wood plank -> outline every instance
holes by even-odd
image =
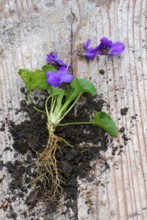
[[[75,70],[86,77],[91,76],[97,87],[99,92],[103,97],[111,106],[110,112],[116,120],[119,127],[124,126],[126,130],[126,135],[131,139],[125,147],[123,153],[108,160],[111,165],[111,169],[107,172],[99,176],[100,165],[98,164],[95,172],[96,178],[93,183],[87,186],[87,183],[79,181],[83,187],[79,196],[79,220],[92,219],[132,219],[147,219],[147,191],[147,147],[146,143],[147,139],[147,134],[146,130],[147,124],[146,116],[147,112],[146,86],[147,86],[145,74],[146,68],[146,29],[146,23],[147,1],[127,1],[121,0],[119,1],[89,1],[82,1],[78,2],[75,12],[77,22],[74,27],[74,35],[75,49],[81,41],[84,42],[90,37],[93,41],[94,46],[103,35],[115,40],[123,41],[126,45],[126,51],[120,58],[114,57],[115,58],[100,57],[100,60],[94,64],[90,63],[75,61]],[[93,204],[91,208],[93,212],[88,215],[89,207],[85,204],[87,192],[91,195],[90,199]],[[120,109],[128,106],[129,110],[126,116],[120,116]],[[101,177],[104,184],[97,186],[96,183]],[[99,74],[99,69],[104,69],[106,72],[104,76]],[[118,144],[122,142],[121,134],[118,139]],[[111,154],[108,151],[105,156],[109,158]],[[130,119],[137,114],[137,120]],[[117,162],[117,166],[113,165]]]
[[[45,55],[51,51],[58,51],[62,58],[66,59],[67,55],[76,50],[78,46],[89,38],[93,40],[93,45],[97,44],[102,36],[106,36],[115,41],[118,40],[126,43],[126,50],[120,57],[100,57],[99,61],[87,63],[76,58],[73,59],[73,63],[75,74],[87,78],[91,77],[97,88],[99,94],[110,104],[111,108],[106,110],[110,112],[113,117],[117,122],[119,128],[124,126],[126,135],[131,139],[123,149],[124,152],[118,155],[120,148],[113,158],[111,146],[105,155],[110,166],[109,170],[103,172],[104,166],[98,161],[93,163],[95,170],[90,174],[95,176],[93,182],[88,182],[84,179],[78,181],[79,190],[78,201],[78,220],[89,220],[93,219],[100,220],[123,220],[127,219],[142,220],[147,220],[147,113],[147,79],[146,75],[147,51],[147,1],[145,0],[80,0],[73,1],[61,0],[50,1],[42,0],[38,1],[34,0],[22,0],[18,1],[4,0],[0,0],[0,110],[0,121],[5,121],[6,117],[15,121],[19,121],[22,115],[15,115],[15,109],[19,107],[19,102],[23,97],[19,90],[23,84],[17,74],[19,68],[38,68],[44,63]],[[0,147],[3,161],[13,161],[14,157],[14,152],[5,152],[2,154],[3,149],[12,145],[12,140],[9,135],[7,126],[4,133],[0,132]],[[61,220],[72,219],[76,217],[62,216],[61,213],[64,209],[62,202],[58,212],[51,216],[43,216],[38,206],[36,210],[40,219],[57,219]],[[6,196],[10,177],[4,169],[0,174],[0,179],[5,175],[7,176],[1,184],[1,203]],[[22,201],[17,201],[15,208],[18,214],[18,219],[22,219],[21,210],[26,208]],[[119,110],[125,107],[129,108],[127,115],[122,117]],[[118,139],[114,141],[114,145],[118,146],[124,142],[120,134]],[[0,208],[0,215],[3,220],[8,219],[4,211]],[[106,74],[102,75],[98,71],[103,68]],[[136,120],[130,117],[136,116]]]
[[[48,2],[44,1],[11,1],[7,0],[5,1],[0,1],[0,53],[0,102],[0,108],[2,109],[0,118],[1,122],[5,122],[6,117],[10,120],[14,120],[16,123],[25,118],[22,114],[15,115],[15,109],[19,108],[19,103],[25,97],[20,93],[20,89],[23,85],[22,81],[16,72],[21,68],[29,68],[33,69],[40,68],[45,62],[47,52],[58,51],[59,55],[62,55],[63,60],[70,53],[71,49],[71,11],[70,7],[67,7],[67,1],[55,1],[57,2],[52,1]],[[14,160],[15,152],[11,152],[7,151],[3,153],[4,148],[12,146],[13,140],[9,138],[9,134],[7,126],[4,132],[0,132],[0,146],[2,158],[5,162]],[[6,176],[1,184],[1,198],[0,205],[4,202],[7,197],[9,197],[8,184],[11,179],[6,170],[0,173],[0,178]],[[17,219],[21,219],[25,218],[20,214],[24,211],[28,209],[27,208],[23,201],[17,199],[13,206],[17,215]],[[65,217],[60,217],[60,212],[64,209],[60,206],[59,212],[53,216],[44,216],[49,219],[55,219],[57,218],[62,220]],[[0,219],[9,219],[7,215],[10,211],[6,212],[0,209]],[[43,214],[43,206],[41,209],[39,204],[36,208],[36,214],[38,213],[39,218],[41,219]],[[63,48],[66,53],[63,53]],[[68,60],[64,61],[68,63]]]

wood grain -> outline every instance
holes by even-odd
[[[95,65],[91,64],[82,64],[82,69],[79,61],[75,62],[75,69],[79,71],[84,76],[92,76],[93,80],[98,87],[99,94],[102,94],[104,98],[111,106],[110,112],[116,120],[119,127],[124,126],[126,130],[126,135],[131,139],[128,143],[123,154],[112,159],[112,163],[111,172],[109,171],[103,175],[106,183],[104,187],[100,185],[93,192],[91,198],[94,204],[93,215],[87,216],[88,209],[84,206],[79,207],[79,219],[131,219],[146,219],[147,215],[146,209],[147,199],[147,195],[146,191],[147,185],[146,181],[147,179],[147,147],[146,143],[147,139],[146,132],[147,123],[146,116],[146,82],[145,77],[146,69],[146,53],[147,49],[146,40],[146,14],[147,10],[146,1],[110,1],[104,4],[100,4],[99,1],[80,1],[77,3],[78,13],[78,24],[75,25],[75,46],[89,38],[93,40],[94,44],[98,43],[98,39],[102,36],[108,36],[113,40],[118,40],[123,41],[126,45],[126,52],[119,58],[115,57],[111,58],[102,57]],[[129,110],[125,117],[120,115],[120,109],[128,106]],[[99,69],[103,69],[107,72],[104,77],[99,74]],[[115,160],[120,161],[117,166],[113,166]],[[137,115],[137,119],[135,122],[131,117]],[[118,139],[118,143],[122,142],[121,135]],[[83,196],[82,205],[86,201]],[[87,187],[84,193],[87,193]],[[87,68],[92,65],[90,69]]]
[[[15,121],[23,120],[21,113],[15,116],[15,109],[19,107],[20,101],[23,97],[20,91],[21,86],[23,85],[17,74],[18,69],[23,68],[39,68],[44,62],[47,53],[55,50],[68,63],[67,56],[89,38],[93,41],[93,46],[99,43],[99,39],[104,35],[114,40],[125,42],[126,50],[120,57],[107,57],[101,56],[99,60],[87,63],[76,58],[72,58],[75,74],[87,78],[91,77],[97,88],[99,95],[111,105],[110,109],[106,108],[117,122],[119,129],[124,125],[126,136],[130,139],[124,147],[122,153],[119,153],[120,147],[113,158],[111,146],[105,155],[111,168],[103,173],[103,165],[98,161],[93,163],[94,170],[91,174],[95,176],[94,181],[89,183],[85,180],[78,180],[79,191],[78,200],[78,220],[146,220],[147,218],[147,108],[147,78],[146,74],[147,70],[147,0],[112,0],[108,1],[98,0],[54,0],[56,1],[48,0],[22,0],[18,1],[10,0],[0,0],[0,110],[0,121],[4,122],[6,117]],[[5,147],[11,146],[13,141],[9,136],[7,125],[5,131],[0,133],[0,146],[2,159],[6,161],[14,160],[14,152],[6,152],[2,153]],[[5,175],[7,176],[1,184],[1,203],[6,198],[10,177],[4,169],[0,174],[0,179]],[[70,219],[74,219],[74,217],[60,215],[64,208],[61,201],[59,211],[52,216],[44,216],[43,219],[58,219],[63,220]],[[21,201],[17,201],[16,209],[18,213],[18,219],[22,219],[20,213],[20,209],[27,209]],[[118,146],[124,142],[120,134],[118,138],[114,141],[114,145]],[[125,107],[129,108],[126,116],[121,116],[120,109]],[[8,219],[4,211],[0,208],[0,215],[3,220]],[[103,68],[106,74],[102,75],[98,71]],[[36,211],[41,220],[39,208]]]

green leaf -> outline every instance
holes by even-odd
[[[18,72],[18,73],[21,77],[26,87],[28,92],[30,92],[30,83],[31,79],[32,71],[31,71],[27,69],[20,69]]]
[[[97,92],[95,86],[88,80],[84,79],[80,79],[74,78],[74,79],[71,84],[72,88],[74,88],[79,94],[82,93],[89,93],[94,96],[95,94],[96,96]]]
[[[113,120],[107,113],[103,112],[95,112],[94,115],[92,122],[92,124],[98,126],[102,128],[107,132],[113,136],[115,136],[115,138],[118,134],[118,130],[114,121]]]
[[[43,90],[48,90],[49,88],[49,86],[46,81],[47,81],[47,78],[45,73],[40,70],[35,70],[37,71],[33,72],[32,77],[31,87],[31,91],[38,89]]]
[[[64,92],[65,94],[65,91],[63,89],[51,86],[50,85],[50,89],[49,89],[51,97],[52,96],[60,96],[60,94]]]
[[[46,83],[47,79],[45,72],[44,72],[40,70],[35,70],[34,72],[27,69],[20,69],[18,73],[19,73],[19,74],[23,80],[29,94],[32,91],[39,89],[42,90],[49,90],[50,86]]]
[[[57,72],[58,70],[54,67],[51,65],[45,65],[42,67],[42,71],[46,73],[46,72],[51,71]]]

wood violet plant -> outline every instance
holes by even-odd
[[[56,152],[60,147],[62,141],[69,147],[75,147],[65,139],[55,134],[57,127],[73,125],[84,124],[82,125],[90,124],[94,126],[98,126],[105,130],[106,132],[115,137],[119,134],[115,123],[111,117],[107,113],[103,112],[93,112],[93,115],[91,121],[79,121],[67,123],[61,123],[67,114],[70,114],[70,110],[74,107],[77,102],[80,102],[80,98],[84,93],[88,93],[93,96],[97,95],[96,89],[92,82],[86,79],[80,79],[74,76],[72,66],[69,66],[61,60],[59,58],[56,53],[51,53],[46,57],[47,65],[44,65],[41,70],[37,70],[33,71],[26,69],[20,69],[18,73],[23,80],[27,90],[28,97],[30,97],[32,91],[39,90],[48,91],[48,96],[46,99],[44,112],[36,107],[34,107],[37,111],[45,114],[47,119],[47,124],[46,124],[48,131],[48,140],[46,146],[38,155],[36,163],[37,167],[37,176],[35,180],[36,183],[41,182],[41,183],[48,182],[50,186],[49,199],[54,200],[58,194],[61,190],[61,181],[60,177],[59,172],[58,162],[56,158]],[[77,51],[76,55],[84,57],[88,60],[92,60],[98,55],[118,55],[123,52],[125,48],[124,44],[119,42],[112,43],[108,38],[104,37],[100,40],[100,44],[94,48],[89,48],[91,43],[90,39],[85,43],[83,45],[83,51]]]

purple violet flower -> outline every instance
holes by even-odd
[[[46,73],[47,79],[48,77],[47,82],[48,84],[55,87],[59,87],[63,84],[61,83],[70,83],[74,78],[74,76],[69,74],[67,68],[62,66],[63,67],[60,67],[58,72],[49,71]]]
[[[119,42],[114,42],[114,43],[106,37],[102,37],[100,41],[100,44],[94,48],[90,48],[91,41],[89,38],[86,43],[83,44],[83,46],[84,52],[78,51],[77,54],[79,56],[84,57],[88,60],[92,60],[96,57],[97,53],[99,55],[119,55],[124,51],[125,47],[125,45],[123,43]]]
[[[98,45],[97,49],[97,53],[100,55],[119,55],[124,51],[125,47],[125,46],[123,43],[119,42],[114,42],[114,43],[106,37],[102,37],[104,38],[101,38],[100,42],[102,42]]]

